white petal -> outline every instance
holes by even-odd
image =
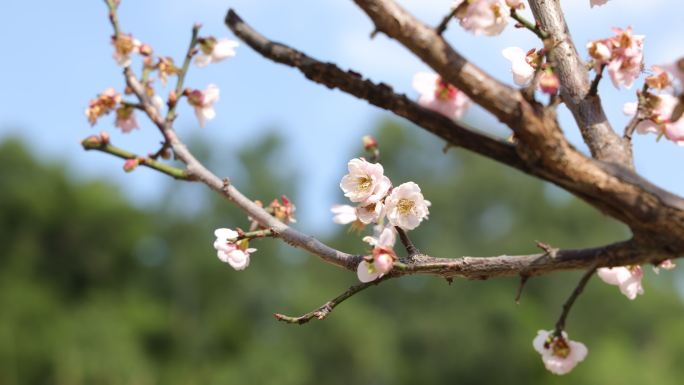
[[[419,72],[414,75],[412,85],[415,90],[422,95],[434,94],[439,76],[434,73],[423,72]]]
[[[360,281],[365,283],[370,282],[378,278],[380,274],[370,271],[371,265],[364,260],[358,265],[357,270],[357,276]]]

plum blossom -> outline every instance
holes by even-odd
[[[115,127],[120,128],[123,133],[127,133],[135,129],[139,128],[137,120],[134,113],[134,108],[129,105],[123,105],[116,110],[116,114]]]
[[[413,182],[407,182],[395,188],[394,188],[385,202],[386,206],[386,214],[389,221],[393,226],[397,226],[405,230],[412,230],[416,228],[422,220],[427,218],[429,211],[428,209],[430,202],[424,199],[419,186]]]
[[[236,55],[235,48],[239,46],[239,42],[225,38],[217,40],[215,37],[205,38],[199,39],[200,51],[201,52],[195,59],[195,64],[199,67],[204,67],[212,63],[216,63],[228,58]]]
[[[565,332],[563,332],[561,337],[554,335],[554,331],[539,330],[537,335],[533,341],[533,346],[536,351],[541,354],[544,365],[552,374],[563,375],[568,373],[580,362],[584,360],[588,352],[586,346],[579,342],[569,340]]]
[[[368,224],[379,221],[384,215],[384,204],[381,202],[375,202],[367,205],[361,205],[356,208],[356,214],[359,221],[364,224]]]
[[[645,108],[646,119],[638,123],[636,127],[636,131],[641,134],[654,133],[658,135],[664,134],[667,139],[680,146],[684,146],[684,117],[680,117],[672,123],[671,118],[675,109],[679,102],[678,98],[669,94],[655,95],[646,93],[643,97],[645,101]],[[627,115],[635,115],[638,111],[638,102],[624,104],[623,112]]]
[[[588,43],[587,47],[593,59],[594,57],[597,73],[602,65],[606,65],[608,72],[615,87],[619,88],[621,84],[630,89],[635,79],[640,75],[643,65],[643,45],[644,35],[632,35],[632,28],[628,27],[627,29],[613,28],[613,31],[617,36]]]
[[[239,236],[237,232],[231,229],[224,228],[220,228],[215,230],[214,234],[216,238],[213,245],[217,252],[218,258],[223,262],[227,263],[236,270],[243,270],[249,265],[250,259],[250,254],[258,250],[253,248],[241,247],[247,244],[240,245],[235,242]]]
[[[90,124],[95,125],[98,118],[114,110],[121,100],[121,96],[113,87],[109,87],[94,99],[90,100],[88,108],[85,109],[85,114]]]
[[[419,72],[414,75],[412,84],[414,89],[420,93],[418,104],[424,107],[442,114],[453,120],[457,120],[461,118],[470,106],[470,99],[461,91],[454,86],[444,82],[439,75],[433,73]]]
[[[599,268],[597,271],[599,277],[608,284],[618,286],[622,294],[624,294],[628,299],[633,300],[639,295],[643,295],[644,291],[641,282],[643,276],[643,272],[640,266],[636,265],[637,266],[627,266],[607,268]]]
[[[558,77],[554,72],[549,70],[544,70],[539,77],[539,87],[541,91],[547,94],[552,95],[557,93],[560,87],[560,81]]]
[[[381,164],[377,163],[371,163],[362,158],[356,158],[348,161],[348,169],[349,173],[342,178],[340,186],[345,196],[349,198],[352,202],[363,202],[367,204],[376,203],[385,197],[391,186],[391,182],[384,174],[384,170]]]
[[[216,115],[213,104],[219,100],[219,90],[217,86],[213,84],[209,84],[206,90],[203,91],[199,90],[189,90],[187,95],[188,103],[195,109],[195,113],[201,127],[204,127],[206,120],[212,120]]]
[[[357,266],[357,276],[361,282],[369,282],[381,277],[391,271],[396,255],[393,249],[396,239],[396,231],[391,227],[375,226],[374,232],[374,236],[367,236],[362,239],[373,246],[372,261],[367,257]]]
[[[532,64],[534,64],[535,58],[531,58],[531,54],[535,56],[534,51],[530,52],[525,52],[519,47],[511,46],[513,47],[508,47],[502,50],[502,55],[511,62],[512,67],[511,70],[515,84],[521,86],[525,86],[534,78],[535,68]]]
[[[653,271],[657,274],[659,274],[661,268],[665,270],[671,270],[675,268],[676,264],[670,259],[666,259],[660,263],[656,266],[653,267]]]
[[[600,6],[605,4],[610,0],[590,0],[590,5],[593,9],[594,6]]]
[[[339,205],[335,205],[331,208],[331,212],[334,214],[333,219],[334,223],[343,225],[355,222],[357,220],[356,209],[355,207],[348,205],[341,205],[337,204]]]
[[[645,82],[649,87],[658,90],[662,90],[670,86],[672,83],[667,71],[663,68],[656,65],[652,65],[653,75],[646,77]]]
[[[131,63],[130,55],[133,53],[140,53],[141,42],[134,38],[129,34],[119,34],[118,37],[112,37],[112,44],[115,50],[113,56],[114,59],[119,66],[124,67],[128,67]]]
[[[483,34],[489,36],[499,35],[506,27],[510,13],[509,7],[504,0],[456,0],[453,5],[456,10],[455,17],[459,19],[461,26],[468,31],[476,35]],[[514,3],[519,3],[519,1],[514,1]]]

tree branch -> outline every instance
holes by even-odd
[[[347,299],[371,286],[376,285],[391,277],[387,275],[370,282],[362,283],[352,286],[348,290],[331,300],[322,305],[318,308],[310,312],[298,317],[287,316],[287,315],[276,313],[274,315],[277,320],[288,323],[301,325],[307,323],[313,319],[324,320],[334,308]]]
[[[571,36],[562,11],[559,0],[530,0],[529,5],[539,26],[551,36],[555,59],[554,68],[561,82],[561,97],[572,113],[579,127],[584,140],[588,146],[594,158],[608,162],[617,163],[633,170],[631,146],[614,132],[606,117],[599,96],[591,94],[591,88],[585,64],[579,56]]]

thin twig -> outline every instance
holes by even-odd
[[[518,13],[516,9],[511,9],[510,13],[511,17],[519,23],[519,26],[523,27],[529,30],[539,37],[542,41],[549,37],[548,33],[542,30],[539,25],[528,20]]]
[[[595,272],[597,268],[597,262],[595,262],[591,268],[584,274],[576,287],[570,296],[567,300],[563,305],[561,314],[555,326],[555,335],[562,336],[562,333],[565,328],[565,322],[571,308],[576,300],[582,292],[588,282]]]
[[[397,226],[394,227],[399,235],[400,239],[406,250],[408,254],[409,259],[416,255],[420,254],[419,250],[416,247],[412,242],[405,231],[401,228]]]
[[[520,303],[520,299],[524,288],[526,284],[530,277],[529,275],[521,273],[520,276],[520,282],[517,291],[515,299],[515,303],[518,304]]]
[[[194,180],[186,170],[180,169],[155,160],[149,157],[142,157],[110,144],[101,140],[94,135],[83,140],[81,143],[85,150],[95,150],[110,154],[123,159],[137,159],[139,164],[158,171],[177,179],[182,180]]]
[[[167,113],[166,120],[168,122],[175,120],[175,111],[178,103],[177,99],[180,98],[182,93],[185,77],[189,69],[190,64],[195,52],[195,48],[198,42],[198,36],[201,25],[195,24],[192,29],[191,40],[187,50],[183,64],[177,76],[177,83],[175,88],[176,102],[170,105]]]
[[[459,7],[454,7],[443,19],[440,23],[435,29],[435,31],[438,35],[442,35],[446,30],[451,19],[456,15],[458,8]]]
[[[603,75],[604,67],[605,69],[606,64],[600,64],[599,68],[590,86],[590,89],[588,93],[589,96],[596,96],[598,93],[598,87]]]
[[[314,310],[301,316],[297,317],[288,316],[283,314],[275,313],[274,315],[277,320],[287,323],[294,324],[299,324],[299,325],[307,323],[313,319],[324,320],[334,308],[347,299],[371,286],[376,285],[390,277],[391,276],[385,276],[370,282],[362,283],[350,287],[348,290]]]

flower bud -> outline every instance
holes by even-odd
[[[124,164],[123,168],[125,172],[132,172],[139,164],[139,159],[135,158],[136,159],[127,159],[124,163]]]

